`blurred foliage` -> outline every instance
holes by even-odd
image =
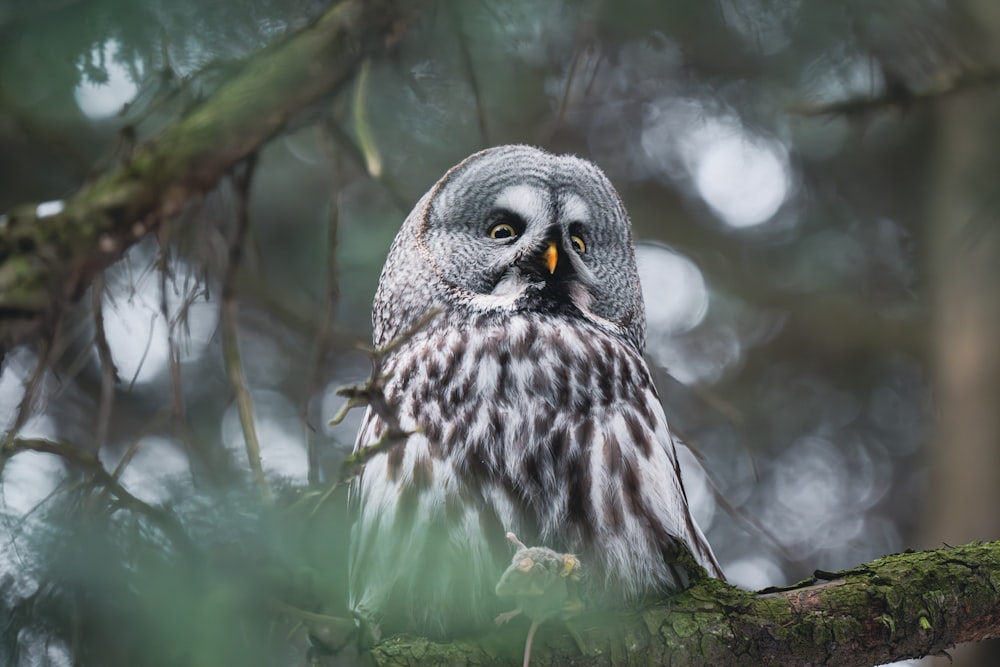
[[[686,462],[689,494],[723,565],[737,583],[757,587],[799,579],[816,567],[834,571],[915,544],[934,492],[927,487],[934,311],[927,204],[936,195],[940,100],[993,80],[992,26],[956,3],[934,0],[807,2],[788,0],[435,2],[389,58],[370,63],[363,85],[310,112],[261,151],[250,197],[251,225],[237,282],[240,347],[268,474],[277,490],[275,503],[262,502],[252,483],[222,357],[218,313],[237,196],[229,183],[167,223],[107,272],[102,309],[118,380],[107,404],[89,294],[64,321],[48,359],[31,347],[8,354],[0,381],[0,423],[12,427],[26,384],[32,386],[21,432],[93,450],[131,493],[174,518],[188,538],[183,546],[133,507],[121,506],[94,480],[46,454],[18,454],[3,469],[2,660],[5,664],[294,664],[326,630],[317,614],[345,618],[346,502],[341,494],[319,501],[353,440],[357,415],[336,428],[325,425],[340,405],[334,389],[367,376],[367,361],[354,344],[367,338],[370,304],[387,247],[411,205],[447,168],[477,148],[507,142],[530,143],[594,159],[619,187],[649,259],[688,277],[647,285],[651,358],[664,372],[659,382],[671,421],[701,459]],[[306,25],[328,5],[317,0],[253,0],[237,3],[142,0],[6,0],[0,8],[0,207],[64,197],[208,95],[244,57]],[[126,105],[116,115],[85,114],[87,94]],[[991,222],[996,203],[991,179],[973,193]],[[969,244],[995,242],[990,224],[969,225]],[[105,439],[93,442],[105,409],[112,409]],[[364,165],[377,154],[383,171],[373,179]],[[975,137],[995,150],[1000,132]],[[115,98],[114,79],[135,93]]]

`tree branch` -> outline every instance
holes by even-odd
[[[149,232],[163,218],[177,213],[191,198],[211,190],[226,172],[284,129],[294,115],[331,94],[348,81],[364,58],[396,43],[421,3],[392,0],[343,0],[305,29],[268,47],[245,62],[235,76],[154,139],[138,148],[129,163],[110,171],[63,202],[21,206],[0,217],[0,353],[38,333],[68,301],[78,298],[95,273],[119,258],[126,249]]]
[[[808,117],[827,115],[856,116],[888,109],[905,109],[920,104],[960,94],[984,87],[994,85],[1000,80],[1000,70],[988,69],[983,71],[966,72],[937,81],[934,86],[923,90],[913,91],[902,89],[893,89],[880,96],[863,96],[853,97],[828,103],[804,103],[793,106],[789,110],[792,114]]]
[[[113,496],[121,506],[147,518],[152,522],[168,537],[178,549],[190,555],[196,551],[196,546],[176,517],[167,510],[148,504],[132,494],[118,481],[117,474],[109,474],[95,454],[73,444],[36,438],[16,438],[4,444],[0,451],[0,466],[6,463],[7,459],[25,451],[56,455],[81,471],[92,476],[93,480]]]
[[[1000,541],[889,556],[841,573],[817,573],[815,578],[787,588],[748,593],[717,580],[703,580],[684,593],[639,612],[578,616],[566,621],[570,634],[555,621],[542,626],[536,638],[532,659],[534,665],[558,664],[589,665],[649,664],[733,666],[738,665],[870,665],[940,653],[954,644],[1000,636]],[[517,665],[527,626],[517,626],[474,640],[445,643],[396,636],[375,646],[370,652],[374,663],[381,666],[458,664]]]

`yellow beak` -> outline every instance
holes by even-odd
[[[543,260],[551,275],[555,271],[558,260],[558,251],[555,242],[550,241],[543,254]]]

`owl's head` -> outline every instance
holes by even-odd
[[[587,320],[600,327],[615,330],[641,350],[644,344],[645,321],[629,220],[619,196],[603,172],[593,164],[577,157],[554,155],[530,146],[508,145],[477,152],[447,172],[415,206],[396,237],[381,277],[374,312],[375,343],[384,344],[433,305],[470,314],[481,312],[530,311]]]

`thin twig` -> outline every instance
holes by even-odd
[[[66,480],[62,480],[61,482],[55,485],[52,490],[39,500],[29,509],[21,515],[17,517],[16,521],[11,521],[11,515],[7,513],[3,513],[3,519],[7,532],[5,537],[8,543],[8,548],[13,551],[18,561],[23,561],[20,551],[17,539],[21,533],[22,529],[27,525],[32,516],[41,511],[44,506],[56,496],[65,490],[64,488],[67,484]]]
[[[380,178],[383,172],[382,162],[370,124],[370,112],[367,106],[367,95],[369,87],[369,78],[371,66],[371,59],[366,59],[362,64],[355,83],[352,107],[354,125],[360,148],[363,154],[366,171],[374,179]]]
[[[54,329],[54,333],[49,340],[51,348],[48,354],[47,370],[51,371],[54,379],[58,382],[58,386],[50,393],[49,400],[53,400],[60,396],[64,390],[73,385],[73,380],[82,370],[90,359],[92,342],[89,337],[90,319],[85,317],[77,317],[72,315],[59,321]],[[63,359],[63,355],[69,351],[72,346],[77,352],[68,365],[61,369],[55,365]],[[63,331],[63,325],[71,326],[68,331]]]
[[[711,490],[715,500],[727,514],[739,524],[757,531],[772,545],[787,562],[792,563],[799,562],[780,539],[758,519],[730,503],[723,493],[721,485],[706,466],[702,464],[702,470]],[[686,434],[675,426],[671,426],[671,430],[677,442],[683,443],[697,460],[703,463],[704,459],[699,448],[690,436]],[[756,465],[751,455],[750,462],[756,480],[759,476]]]
[[[388,430],[395,437],[404,437],[409,434],[400,427],[397,415],[383,392],[385,379],[381,372],[382,363],[387,356],[419,332],[435,317],[442,311],[438,308],[431,308],[408,328],[381,348],[366,348],[365,351],[372,360],[372,373],[364,384],[345,387],[338,390],[336,394],[348,398],[347,402],[337,414],[330,420],[330,424],[338,424],[343,420],[349,410],[355,407],[367,405],[387,424]]]
[[[54,378],[58,381],[58,385],[52,392],[49,398],[53,400],[58,399],[68,388],[75,387],[74,380],[90,362],[92,358],[92,342],[89,338],[77,346],[75,354],[64,368],[52,368]],[[53,362],[61,357],[52,354],[51,358]],[[88,323],[87,318],[80,318],[81,322]]]
[[[143,439],[148,435],[159,429],[169,417],[169,413],[165,410],[161,410],[135,437],[110,474],[111,478],[116,481],[120,481],[121,476],[136,454]],[[103,497],[110,493],[109,489],[105,488],[102,492]]]
[[[803,103],[790,108],[789,112],[796,115],[808,117],[824,115],[859,115],[894,108],[904,109],[924,103],[972,91],[977,88],[993,85],[1000,81],[1000,69],[977,72],[969,72],[958,75],[925,90],[915,91],[892,89],[884,95],[855,97],[830,103],[820,104]]]
[[[317,330],[313,347],[310,378],[306,385],[301,412],[307,448],[308,478],[309,486],[315,488],[319,485],[319,457],[313,430],[308,421],[309,401],[322,381],[324,364],[330,349],[332,328],[331,323],[335,316],[340,298],[340,292],[338,274],[337,251],[339,227],[339,198],[334,195],[327,226],[327,250],[326,297],[322,302]]]
[[[244,438],[248,462],[262,498],[269,501],[272,497],[272,492],[263,470],[260,445],[254,422],[252,399],[246,384],[240,356],[237,324],[239,306],[235,293],[235,283],[242,257],[242,249],[249,225],[248,196],[255,164],[255,155],[250,156],[242,169],[238,169],[233,178],[236,191],[236,230],[230,248],[228,265],[223,286],[221,316],[223,327],[223,353],[225,365],[235,397]]]
[[[104,327],[103,298],[106,284],[104,272],[100,272],[95,277],[92,287],[92,306],[95,329],[95,344],[97,349],[102,371],[102,380],[93,451],[97,452],[107,442],[114,400],[114,384],[118,382],[118,376]]]
[[[596,0],[590,10],[590,17],[584,20],[578,32],[574,52],[567,75],[554,124],[554,129],[558,129],[564,122],[573,83],[576,77],[576,72],[583,54],[590,49],[595,39],[597,31],[597,18],[603,7],[603,0]]]
[[[765,537],[768,541],[788,563],[800,563],[801,559],[797,558],[780,539],[755,516],[735,506],[727,500],[718,481],[708,470],[703,468],[703,472],[716,501],[728,515],[739,523],[750,527]]]
[[[257,430],[253,420],[253,402],[243,374],[243,364],[240,358],[240,346],[238,326],[239,312],[239,303],[236,298],[236,275],[243,257],[243,246],[250,223],[249,199],[251,182],[257,156],[252,154],[243,167],[234,174],[233,181],[236,187],[236,232],[229,247],[229,263],[222,289],[222,348],[226,369],[240,415],[240,425],[243,429],[243,437],[247,453],[247,461],[261,495],[266,500],[270,500],[272,496],[260,457],[260,441],[257,437]]]
[[[361,472],[368,460],[378,454],[389,450],[416,432],[403,429],[395,409],[384,393],[384,384],[387,377],[381,372],[384,358],[423,329],[441,312],[441,308],[431,308],[408,328],[380,348],[361,348],[372,359],[372,369],[369,377],[363,384],[339,388],[337,394],[347,398],[346,403],[330,421],[331,425],[339,424],[352,408],[367,406],[385,423],[386,429],[375,442],[359,448],[342,461],[338,477],[319,499],[310,514],[315,515],[337,488],[350,481]]]
[[[31,375],[25,383],[25,390],[18,407],[14,422],[5,435],[2,447],[3,452],[7,449],[14,439],[30,418],[36,398],[36,394],[49,365],[50,355],[53,345],[52,341],[44,340],[41,343],[41,351]],[[0,472],[1,472],[6,459],[0,459]]]
[[[194,463],[197,449],[194,445],[187,419],[183,388],[179,349],[175,335],[175,327],[183,322],[182,313],[186,313],[189,302],[186,297],[184,306],[178,310],[175,317],[171,317],[168,298],[168,283],[171,276],[169,261],[170,238],[172,230],[171,220],[162,222],[155,235],[160,247],[156,264],[160,275],[160,313],[165,322],[170,384],[170,398],[172,422],[184,446],[188,464],[189,473],[192,483],[197,485],[198,479]],[[128,452],[121,462],[127,464]]]
[[[572,59],[570,63],[555,119],[553,126],[557,130],[565,121],[565,115],[568,105],[573,82],[576,75],[576,71],[582,56],[583,50],[580,46],[577,46]]]
[[[137,452],[140,444],[143,439],[150,434],[159,430],[170,417],[170,413],[165,410],[160,410],[149,422],[133,439],[129,446],[113,470],[110,474],[114,479],[118,480]]]
[[[130,380],[127,391],[131,393],[138,379],[138,377],[144,365],[152,344],[153,332],[155,328],[156,313],[151,313],[148,326],[149,334],[146,339],[145,347],[144,348],[132,377]]]
[[[459,54],[459,62],[463,75],[470,87],[475,102],[476,118],[481,139],[484,146],[490,145],[483,102],[482,101],[480,88],[473,63],[468,41],[468,37],[464,31],[460,5],[461,0],[451,0],[445,4],[445,11],[451,24],[452,29],[458,40]]]
[[[413,202],[407,199],[396,184],[384,171],[376,177],[371,175],[367,167],[365,155],[353,140],[334,119],[328,115],[323,120],[320,127],[325,137],[329,137],[336,146],[336,150],[332,150],[326,145],[328,155],[346,155],[356,167],[368,174],[383,187],[393,204],[401,211],[405,213],[412,209]]]
[[[605,59],[604,54],[598,50],[591,73],[583,92],[583,97],[589,97],[597,80],[597,76],[600,71],[601,66]]]
[[[30,451],[55,455],[74,465],[91,476],[95,482],[105,487],[122,506],[148,518],[183,551],[190,553],[197,551],[195,545],[182,526],[171,513],[148,504],[133,495],[110,474],[105,469],[95,454],[84,449],[68,443],[35,438],[17,438],[4,448],[2,456],[4,460],[24,451]]]

